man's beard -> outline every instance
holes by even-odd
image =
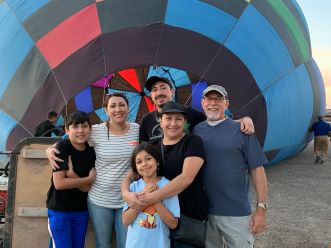
[[[209,121],[218,121],[222,119],[222,115],[220,113],[216,114],[215,113],[211,114],[206,113],[207,119]]]

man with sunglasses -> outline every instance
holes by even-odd
[[[222,247],[226,243],[226,247],[235,248],[252,248],[254,245],[254,239],[252,234],[257,234],[263,232],[266,227],[267,193],[267,182],[263,165],[268,162],[255,135],[246,135],[240,129],[239,123],[227,118],[224,113],[229,106],[228,95],[226,91],[222,86],[216,85],[211,85],[203,91],[202,106],[207,118],[207,120],[199,124],[194,128],[193,133],[199,136],[203,142],[206,154],[206,160],[204,168],[204,181],[207,195],[208,207],[208,224],[206,242],[206,248]],[[255,212],[252,215],[249,191],[249,171],[256,190],[257,203]]]
[[[141,124],[140,122],[139,137],[140,141],[148,141],[154,138],[160,137],[163,135],[158,121],[162,107],[166,103],[172,100],[175,93],[174,85],[166,78],[155,76],[151,76],[146,82],[145,87],[150,93],[151,98],[156,107],[155,111],[146,114],[142,119]],[[191,133],[194,127],[199,123],[205,120],[206,118],[205,114],[195,109],[190,107],[186,107],[186,123],[185,128],[186,132]],[[245,117],[240,120],[241,129],[243,133],[254,133],[254,126],[252,121],[249,117]]]

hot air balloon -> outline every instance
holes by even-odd
[[[176,100],[198,108],[203,89],[209,84],[222,84],[229,92],[230,110],[235,119],[249,115],[254,121],[257,135],[269,160],[273,163],[294,155],[304,148],[311,139],[308,130],[310,125],[325,108],[325,95],[323,81],[317,65],[312,57],[309,33],[303,13],[296,1],[248,0],[219,1],[169,0],[142,1],[119,0],[31,1],[2,0],[0,4],[0,31],[2,35],[0,45],[0,150],[11,149],[21,138],[32,136],[35,126],[44,119],[49,110],[61,111],[73,97],[97,81],[124,70],[137,70],[144,67],[155,67],[174,68],[197,76],[197,80],[189,80],[183,83],[175,82],[177,93]],[[134,88],[134,92],[145,99],[146,93],[143,85],[138,83]],[[146,102],[146,112],[150,105]]]

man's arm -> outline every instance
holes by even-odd
[[[252,178],[254,184],[258,203],[267,203],[267,181],[264,168],[265,167],[261,166],[251,170],[251,174]],[[263,232],[266,228],[266,210],[260,207],[257,207],[251,218],[251,231],[253,234],[257,234]]]
[[[163,200],[172,196],[179,194],[191,184],[201,168],[203,164],[204,160],[199,157],[187,157],[184,161],[182,173],[173,179],[166,185],[162,188],[158,190],[151,193],[146,193],[137,197],[141,200],[146,204],[150,205]]]
[[[254,124],[251,118],[249,117],[244,117],[242,118],[234,121],[239,122],[240,122],[241,130],[243,133],[247,134],[251,134],[255,132],[254,125]]]

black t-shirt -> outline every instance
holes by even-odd
[[[68,139],[57,142],[56,147],[61,153],[57,156],[66,162],[56,162],[61,167],[52,172],[67,170],[68,168],[68,158],[70,155],[73,165],[73,169],[76,174],[80,177],[85,177],[89,175],[90,170],[94,167],[95,163],[95,153],[93,148],[86,143],[86,149],[83,151],[76,150]],[[87,192],[83,192],[76,188],[72,189],[58,190],[55,189],[52,176],[51,185],[47,195],[46,205],[49,209],[66,212],[67,211],[87,211]]]
[[[158,123],[159,114],[157,110],[154,111],[146,114],[142,119],[139,130],[139,140],[142,141],[148,141],[154,138],[157,138],[162,137],[163,133],[161,128],[159,122]],[[199,123],[205,120],[206,118],[205,114],[195,109],[190,107],[185,107],[186,113],[186,119],[185,130],[187,133],[191,133],[194,127]]]
[[[186,134],[177,144],[173,145],[163,145],[164,158],[165,166],[160,166],[159,172],[160,176],[164,176],[168,179],[171,180],[176,177],[182,173],[183,164],[186,157],[200,157],[205,160],[205,152],[203,146],[202,140],[197,136],[189,134]],[[201,220],[206,220],[207,216],[206,195],[203,182],[202,171],[202,167],[191,184],[182,192],[178,195],[179,199],[180,207],[181,212],[190,217]],[[158,138],[150,141],[151,143],[156,145],[161,152],[162,152],[161,146],[162,138]]]
[[[52,133],[53,132],[56,136],[60,135],[61,131],[60,129],[55,129],[56,127],[53,123],[48,120],[39,123],[35,130],[35,137],[41,137],[39,136],[47,137],[51,137]],[[53,129],[55,130],[48,132],[45,134],[46,131],[50,130]]]

